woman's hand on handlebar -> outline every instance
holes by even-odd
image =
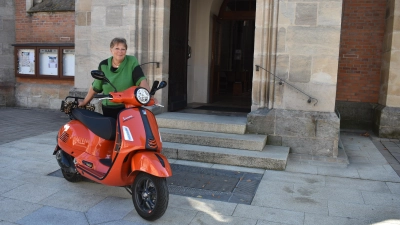
[[[79,99],[78,102],[78,107],[82,107],[87,105],[88,104],[83,102],[85,101],[83,99]]]

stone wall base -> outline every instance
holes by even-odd
[[[369,130],[372,128],[373,122],[374,109],[378,104],[374,103],[354,102],[342,101],[336,101],[336,109],[338,110],[340,117],[340,129],[358,129]]]
[[[267,144],[274,145],[285,146],[290,147],[290,153],[311,156],[316,159],[324,158],[331,159],[337,158],[339,154],[338,151],[340,125],[340,121],[336,113],[303,111],[274,109],[259,109],[248,114],[247,119],[247,132],[251,133],[264,134],[268,135]]]
[[[399,139],[400,137],[400,108],[396,107],[389,107],[381,105],[378,105],[374,110],[374,119],[373,130],[375,134],[381,138],[388,138]]]
[[[15,102],[15,84],[10,82],[3,82],[5,83],[0,83],[0,107],[14,107],[16,103]]]
[[[61,101],[64,100],[72,86],[64,84],[51,84],[29,83],[17,83],[15,90],[16,106],[22,107],[35,108],[59,109],[61,105]]]

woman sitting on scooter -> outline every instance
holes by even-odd
[[[104,72],[105,75],[117,89],[118,91],[122,91],[132,86],[140,86],[150,91],[150,88],[146,80],[146,78],[140,66],[136,57],[131,55],[126,55],[127,47],[127,43],[125,38],[115,37],[110,44],[110,49],[112,56],[100,62],[98,69]],[[90,102],[97,93],[109,94],[109,92],[114,92],[114,89],[108,83],[104,83],[100,80],[94,80],[86,96],[83,101],[80,101],[79,106],[84,106]],[[116,119],[120,111],[125,108],[122,104],[113,103],[108,100],[102,100],[102,110],[104,116],[112,117]]]

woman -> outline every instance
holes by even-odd
[[[110,49],[112,56],[100,62],[98,69],[104,72],[105,75],[116,88],[118,91],[122,91],[132,86],[140,86],[150,91],[150,88],[146,80],[146,78],[135,56],[126,55],[127,47],[126,38],[114,38],[110,44]],[[79,106],[84,106],[90,102],[97,93],[109,94],[109,92],[114,92],[114,89],[110,85],[99,80],[94,80],[84,100],[79,103]],[[124,109],[124,105],[110,102],[109,100],[102,100],[102,107],[103,115],[110,117],[117,118],[119,112]]]

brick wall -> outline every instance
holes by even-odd
[[[385,26],[386,0],[343,0],[343,15],[341,37],[337,91],[336,100],[343,101],[357,102],[376,103],[378,102],[380,86],[380,76],[382,57],[382,48]]]
[[[26,13],[26,0],[15,0],[15,30],[16,34],[15,43],[75,43],[75,12],[71,11],[63,12],[44,12]],[[61,100],[67,96],[74,85],[74,80],[41,79],[20,77],[16,79],[15,90],[15,100],[17,106],[42,108],[59,109]]]
[[[16,43],[74,43],[75,16],[75,12],[42,12],[27,14],[26,9],[26,0],[16,0],[15,3],[16,35]]]

